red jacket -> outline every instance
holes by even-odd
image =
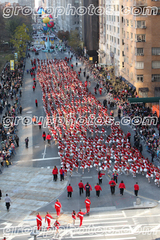
[[[102,173],[101,173],[99,174],[98,175],[98,179],[101,179],[103,175],[106,175]]]
[[[72,186],[67,186],[67,191],[69,192],[73,192],[73,190]]]
[[[47,221],[48,221],[52,221],[50,220],[54,218],[49,214],[48,213],[45,217],[45,223],[47,219]]]
[[[125,184],[124,183],[120,183],[119,186],[119,188],[125,188]]]
[[[84,188],[84,186],[82,182],[81,182],[78,184],[79,188]]]
[[[51,140],[51,135],[48,134],[46,138],[47,140]]]
[[[109,181],[109,185],[112,186],[116,186],[116,182],[114,180],[110,180],[112,181]]]
[[[85,201],[86,207],[90,207],[91,203],[90,199],[86,199]]]
[[[64,171],[65,170],[61,169],[59,171],[62,176],[64,172]]]
[[[55,169],[53,168],[52,174],[55,175],[59,174],[58,173],[58,169],[57,168]]]
[[[102,191],[102,189],[100,185],[96,185],[95,188],[96,191]]]
[[[61,209],[61,203],[59,202],[55,202],[55,209]]]
[[[42,217],[39,215],[36,216],[37,223],[43,222],[42,221]]]
[[[134,190],[139,190],[139,185],[137,184],[134,185]]]
[[[127,136],[127,138],[131,136],[131,133],[129,131],[126,136]]]
[[[83,219],[83,215],[87,214],[85,213],[87,212],[83,213],[85,212],[78,212],[77,217],[81,218],[82,219]]]
[[[42,137],[46,137],[46,134],[42,134]]]

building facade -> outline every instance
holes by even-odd
[[[123,49],[124,58],[122,62],[122,73],[121,75],[135,86],[139,96],[142,97],[154,97],[160,96],[160,40],[159,42],[160,36],[160,14],[160,1],[148,0],[140,0],[142,1],[135,0],[136,1],[132,2],[123,1],[123,5],[128,6],[129,9],[132,10],[130,14],[126,15],[124,13],[121,19],[123,26],[123,32],[124,52]],[[140,14],[136,15],[134,9],[139,10]],[[120,7],[124,8],[123,6]]]
[[[115,71],[114,71],[116,76],[120,76],[121,60],[121,52],[122,44],[121,37],[122,33],[121,22],[121,13],[120,9],[121,5],[121,1],[117,0],[111,1],[113,0],[99,0],[99,4],[104,10],[105,8],[105,13],[100,15],[99,19],[100,23],[100,30],[99,28],[100,33],[99,50],[98,49],[99,59],[99,63],[102,63],[107,65],[108,66],[114,66]]]

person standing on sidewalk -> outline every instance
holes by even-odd
[[[82,192],[83,194],[84,184],[82,182],[82,181],[81,179],[78,185],[79,187],[79,191],[80,197]]]
[[[9,210],[11,201],[10,196],[9,198],[8,194],[6,194],[5,201],[6,208],[9,213]]]
[[[39,129],[41,129],[42,123],[40,120],[38,123]]]
[[[60,181],[64,180],[64,171],[62,167],[61,168],[59,171],[60,173]]]
[[[40,213],[38,213],[36,217],[37,225],[37,230],[41,230],[42,224],[42,216],[41,218]]]
[[[29,137],[28,139],[28,136],[25,140],[26,148],[28,148]]]
[[[123,182],[122,180],[121,183],[119,185],[120,190],[120,194],[123,195],[124,189],[126,188],[124,183]]]
[[[79,211],[77,215],[77,217],[81,218],[80,219],[80,223],[79,227],[81,227],[83,222],[83,216],[84,214],[85,216],[86,212],[85,213],[80,210]]]
[[[92,189],[91,185],[87,182],[87,183],[84,187],[84,188],[86,192],[86,197],[90,197],[90,191],[92,191]]]
[[[60,201],[59,203],[59,199],[57,199],[55,203],[55,207],[57,215],[58,218],[60,216],[61,206],[62,208]]]
[[[45,217],[45,223],[47,220],[48,225],[47,229],[48,231],[51,227],[51,219],[53,219],[53,218],[49,213],[48,211]]]
[[[68,198],[69,200],[69,196],[71,199],[72,195],[73,189],[71,185],[70,184],[67,186]]]
[[[131,134],[128,130],[126,137],[127,135],[127,139],[129,140],[129,143],[131,138]]]
[[[109,181],[109,183],[111,191],[112,196],[115,192],[115,189],[116,183],[113,178]]]
[[[138,196],[139,186],[137,181],[136,184],[134,186],[134,191],[136,198]]]
[[[86,207],[86,211],[89,216],[91,202],[89,198],[87,196],[85,201]]]
[[[17,147],[19,147],[19,138],[16,134],[15,139]]]
[[[95,185],[96,195],[98,198],[100,195],[100,191],[102,191],[102,190],[101,186],[97,183],[97,185]]]
[[[52,171],[53,176],[53,180],[56,181],[57,181],[58,170],[56,166],[55,166]]]

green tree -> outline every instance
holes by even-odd
[[[79,51],[77,50],[80,49],[82,45],[82,42],[80,41],[79,34],[77,30],[73,30],[75,31],[71,31],[70,34],[69,38],[68,43],[75,51]]]
[[[23,26],[18,26],[16,29],[14,34],[11,40],[11,42],[16,50],[16,51],[18,54],[18,59],[20,60],[21,57],[25,57],[26,47],[27,47],[27,43],[30,39],[30,36],[28,34],[29,31],[25,24],[21,25]]]

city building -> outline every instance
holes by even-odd
[[[93,6],[92,9],[94,8],[94,9],[98,8],[99,4],[99,1],[97,0],[90,0],[86,1],[84,0],[80,0],[79,3],[79,7],[84,7],[87,9],[87,13],[79,17],[79,33],[81,41],[83,41],[84,51],[84,55],[86,55],[89,57],[93,57],[93,62],[99,61],[98,60],[98,54],[97,52],[99,48],[99,17],[98,12],[89,10],[91,5]],[[93,12],[95,14],[88,14],[89,12]]]
[[[35,7],[35,0],[18,0],[18,4],[21,6],[28,6],[32,8],[33,10]]]
[[[122,49],[123,60],[122,61],[122,71],[121,75],[136,87],[137,92],[140,97],[154,97],[160,96],[160,40],[159,42],[160,36],[160,20],[160,1],[148,0],[137,0],[130,2],[126,0],[120,8],[125,8],[122,6],[128,6],[128,9],[132,10],[132,12],[126,16],[124,13],[121,19],[123,26],[123,36],[122,41],[124,44],[124,49]],[[134,13],[134,9],[138,9],[141,13],[136,16]]]
[[[111,1],[113,0],[99,0],[99,6],[104,9],[105,9],[104,14],[99,15],[99,35],[100,33],[99,46],[98,55],[99,63],[101,63],[108,66],[114,66],[114,71],[116,76],[120,75],[121,52],[122,43],[121,38],[122,33],[121,24],[121,15],[120,6],[121,8],[120,2],[122,1],[117,0]]]

